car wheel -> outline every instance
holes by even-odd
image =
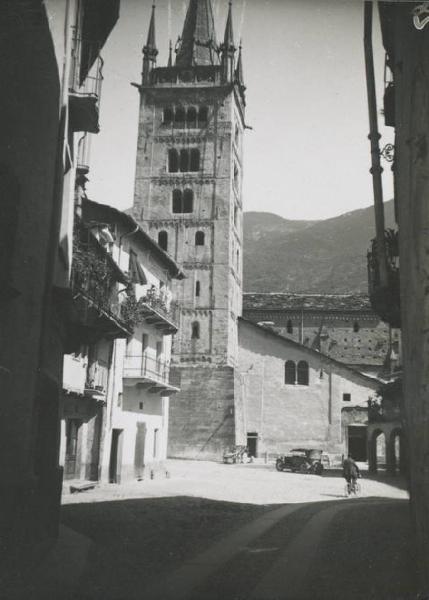
[[[281,472],[282,470],[283,472],[283,464],[281,460],[277,460],[276,463],[276,467],[277,471]]]
[[[314,468],[314,473],[319,476],[322,475],[324,468],[322,464],[321,463],[317,463]]]
[[[308,469],[307,465],[304,463],[301,464],[299,469],[301,473],[307,473]]]

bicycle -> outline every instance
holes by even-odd
[[[345,488],[345,497],[349,497],[353,494],[356,496],[360,494],[361,490],[361,486],[357,479],[351,479],[351,481],[346,483]]]

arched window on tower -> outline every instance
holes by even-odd
[[[309,384],[309,366],[307,362],[305,361],[300,361],[298,362],[297,373],[297,381],[298,385],[304,385],[308,386]]]
[[[196,321],[192,323],[191,330],[191,339],[199,339],[200,337],[200,325],[198,321]]]
[[[184,190],[183,195],[183,213],[192,213],[193,211],[193,190],[192,190],[188,188]]]
[[[176,213],[181,213],[183,212],[182,201],[182,191],[178,189],[174,189],[172,195],[172,205],[173,213],[178,214]]]
[[[286,327],[286,330],[288,334],[293,334],[293,324],[291,319],[288,319]]]
[[[178,172],[179,168],[179,156],[177,150],[173,148],[174,149],[169,149],[168,154],[168,170],[170,173],[174,173]]]
[[[208,108],[205,106],[203,106],[199,108],[198,117],[198,123],[200,127],[203,127],[207,125],[208,117]]]
[[[195,172],[200,170],[200,150],[195,148],[190,151],[190,170],[191,172]]]
[[[204,246],[205,240],[205,235],[203,231],[197,231],[195,235],[195,245],[198,246]]]
[[[180,152],[180,171],[183,172],[187,172],[190,170],[189,166],[190,162],[189,158],[189,151],[186,149],[181,149]]]
[[[171,122],[172,124],[174,114],[172,108],[168,107],[165,107],[163,113],[163,124],[166,125],[171,125]]]
[[[285,362],[285,384],[290,385],[295,385],[296,381],[296,366],[294,361],[289,360]]]
[[[158,233],[158,243],[161,248],[166,251],[167,251],[168,247],[168,234],[167,232],[163,230]]]
[[[180,128],[184,127],[185,123],[186,114],[184,109],[180,107],[177,107],[175,111],[175,116],[174,120],[175,126]]]
[[[353,326],[353,330],[355,333],[359,332],[360,328],[359,322],[355,321]]]
[[[195,295],[196,297],[200,297],[200,290],[201,286],[200,285],[200,281],[196,281],[195,288]]]
[[[190,128],[196,128],[197,124],[197,112],[195,107],[189,107],[187,111],[187,118],[186,116],[187,123],[187,127]]]

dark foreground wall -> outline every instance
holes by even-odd
[[[230,367],[189,367],[172,369],[174,378],[180,377],[180,384],[181,392],[171,398],[170,404],[168,457],[207,460],[218,460],[222,458],[224,450],[235,443],[234,373],[234,369]]]

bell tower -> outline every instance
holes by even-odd
[[[190,0],[181,36],[176,45],[174,61],[170,50],[168,66],[156,67],[155,10],[152,11],[147,42],[143,50],[143,78],[138,87],[141,99],[140,108],[136,174],[133,214],[143,227],[181,266],[187,278],[177,283],[175,294],[179,330],[174,339],[172,364],[179,378],[181,391],[172,403],[170,418],[170,456],[207,457],[220,454],[226,444],[237,443],[234,398],[234,372],[237,361],[237,321],[242,309],[242,152],[245,123],[245,96],[241,52],[237,53],[233,33],[232,7],[229,3],[223,44],[217,45],[211,0]]]

